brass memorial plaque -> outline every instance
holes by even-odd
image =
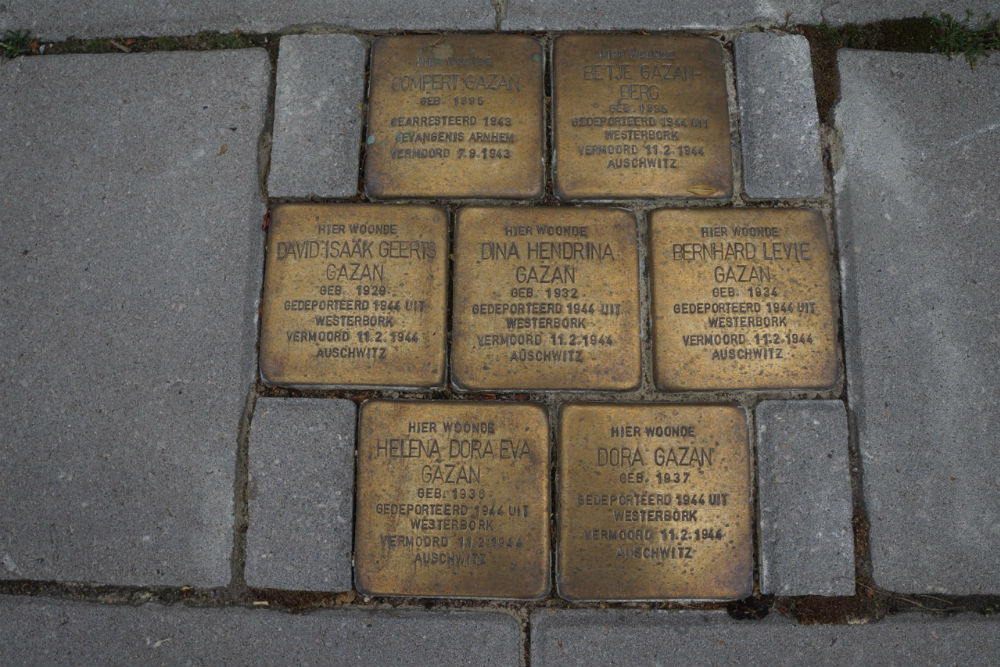
[[[748,436],[745,411],[736,407],[716,406],[567,404],[562,410],[559,434],[557,591],[562,598],[579,600],[698,599],[737,599],[752,592],[751,498]]]
[[[467,208],[459,211],[456,227],[453,310],[452,373],[454,384],[465,389],[590,389],[627,390],[637,386],[640,379],[638,293],[638,264],[635,220],[629,212],[617,209],[501,208]]]
[[[362,406],[359,434],[355,566],[357,589],[364,594],[437,597],[540,598],[549,591],[549,526],[550,504],[548,424],[542,406],[499,402],[407,402],[373,401]]]
[[[555,187],[557,196],[564,199],[610,199],[631,197],[726,198],[732,195],[732,173],[726,76],[721,45],[710,38],[607,34],[557,37],[554,48],[554,103]]]
[[[831,280],[831,260],[823,221],[819,212],[805,210],[707,209],[699,210],[659,210],[652,213],[650,224],[650,253],[656,387],[665,390],[825,388],[835,385],[838,374],[835,319]]]
[[[434,386],[444,383],[448,236],[446,215],[441,209],[422,206],[328,205],[288,204],[273,210],[268,239],[261,328],[260,370],[265,382],[281,385],[360,386]]]
[[[380,37],[373,45],[365,167],[365,188],[371,198],[410,197],[476,197],[531,198],[541,196],[543,184],[543,54],[539,41],[523,35],[460,35],[447,33],[430,35]]]

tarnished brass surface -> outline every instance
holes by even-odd
[[[371,198],[412,197],[480,197],[523,198],[539,197],[542,191],[543,120],[542,51],[538,41],[527,36],[438,34],[381,37],[372,46],[371,77],[365,167],[365,188]]]
[[[362,406],[359,434],[355,566],[357,589],[364,594],[441,597],[539,598],[549,591],[549,452],[547,418],[542,406],[491,402],[407,402],[373,401]]]
[[[638,267],[635,220],[630,213],[619,209],[497,208],[465,208],[458,213],[455,244],[452,359],[452,375],[456,386],[471,389],[594,389],[625,390],[637,386],[640,378],[638,296]]]
[[[427,206],[319,205],[280,205],[273,212],[268,238],[261,331],[260,370],[265,382],[282,385],[435,386],[444,380],[448,236],[446,216],[442,210]]]
[[[732,195],[732,174],[727,93],[722,47],[710,38],[607,34],[557,37],[554,48],[554,104],[555,184],[557,197],[568,199],[607,199],[633,197],[723,198]]]
[[[568,404],[562,409],[559,433],[557,591],[562,598],[584,600],[673,599],[732,599],[746,596],[752,591],[751,492],[746,415],[741,408],[720,406]]]
[[[837,382],[836,330],[831,287],[831,262],[824,225],[819,212],[806,210],[714,209],[710,210],[658,210],[651,214],[650,239],[651,289],[656,387],[665,390],[757,389],[774,388],[828,388]]]

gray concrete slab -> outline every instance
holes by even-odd
[[[202,31],[231,32],[237,30],[250,33],[273,32],[305,28],[382,30],[493,30],[497,15],[490,0],[412,0],[404,4],[385,0],[339,0],[333,3],[322,0],[238,0],[152,0],[148,2],[78,3],[69,6],[61,0],[5,0],[0,6],[0,31],[10,29],[27,29],[44,40],[59,40],[71,37],[79,38],[129,36],[189,35]]]
[[[262,263],[261,202],[256,164],[267,96],[269,62],[263,49],[204,53],[32,57],[0,65],[0,126],[5,140],[0,159],[0,409],[0,484],[5,498],[0,515],[0,577],[140,584],[226,585],[230,577],[235,459],[240,420],[254,377],[257,303]]]
[[[757,25],[811,24],[820,22],[820,0],[788,0],[760,3],[736,3],[717,0],[685,0],[681,2],[663,2],[655,0],[623,0],[611,3],[594,0],[507,0],[500,28],[506,30],[608,30],[612,29],[659,30],[694,29],[728,29],[750,24]]]
[[[249,451],[249,525],[247,533],[246,583],[254,587],[340,591],[352,589],[351,563],[354,478],[355,404],[348,400],[285,398],[261,398],[256,401],[251,428]]]
[[[838,666],[854,664],[889,665],[995,665],[1000,651],[1000,621],[995,617],[964,615],[944,619],[924,616],[899,616],[866,625],[799,625],[774,613],[759,621],[735,621],[724,612],[615,611],[587,610],[538,610],[531,615],[531,663],[534,667],[653,664],[736,665],[758,664],[795,666],[804,664]]]
[[[763,401],[756,407],[761,593],[788,596],[810,595],[851,596],[855,593],[855,569],[852,521],[853,507],[848,456],[848,428],[845,408],[841,401]]]
[[[281,38],[277,72],[273,140],[268,181],[269,197],[350,197],[357,194],[361,131],[361,112],[365,83],[365,46],[354,36],[342,34],[285,36]]]
[[[848,23],[866,23],[889,19],[897,19],[911,17],[921,17],[924,12],[936,18],[943,12],[950,14],[956,18],[965,19],[967,9],[972,10],[977,20],[984,18],[987,12],[991,12],[996,19],[997,11],[996,0],[893,0],[889,2],[870,2],[870,0],[822,0],[822,15],[825,22],[834,25],[842,25]]]
[[[834,114],[843,145],[842,163],[835,175],[836,213],[842,267],[845,340],[849,402],[857,427],[875,583],[894,592],[1000,593],[1000,495],[998,489],[997,436],[1000,428],[1000,325],[996,307],[1000,270],[1000,192],[995,175],[1000,158],[1000,62],[985,62],[971,72],[966,62],[928,54],[840,51],[841,100]]]
[[[504,613],[413,611],[325,610],[304,614],[291,614],[275,610],[234,608],[215,609],[147,604],[139,607],[102,605],[37,598],[0,596],[0,664],[11,666],[32,665],[150,665],[213,664],[242,665],[436,665],[464,667],[469,664],[514,667],[520,664],[521,636],[518,620]]]
[[[824,173],[819,144],[819,125],[808,40],[800,35],[781,35],[769,33],[748,33],[738,36],[734,45],[741,126],[744,189],[747,197],[760,199],[820,197],[824,192]]]

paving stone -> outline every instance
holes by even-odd
[[[837,222],[843,280],[844,326],[850,410],[854,413],[863,469],[864,496],[870,525],[870,546],[876,584],[893,592],[1000,593],[1000,501],[996,449],[1000,418],[1000,320],[996,315],[996,286],[1000,281],[1000,193],[995,176],[1000,156],[1000,62],[985,62],[972,71],[963,60],[928,54],[840,51],[841,100],[834,114],[843,143],[843,162],[835,176]]]
[[[71,37],[86,38],[91,37],[185,35],[205,31],[261,33],[306,28],[383,30],[494,30],[497,12],[490,0],[414,0],[403,4],[387,0],[339,0],[333,3],[322,0],[239,0],[159,0],[143,3],[126,2],[122,0],[106,3],[78,3],[69,9],[63,0],[5,0],[0,6],[0,30],[27,29],[43,40],[59,40]]]
[[[783,2],[743,3],[724,2],[720,0],[669,2],[661,2],[654,0],[625,0],[615,3],[607,3],[594,0],[508,0],[501,24],[504,30],[548,30],[633,29],[656,30],[687,29],[727,29],[749,24],[762,25],[782,25],[786,22],[812,24],[820,22],[820,0],[787,0]]]
[[[883,20],[922,16],[924,12],[933,17],[938,17],[943,11],[959,19],[965,19],[967,9],[972,10],[976,19],[983,19],[986,13],[990,12],[996,17],[997,9],[996,0],[893,0],[889,2],[872,2],[864,0],[822,0],[822,15],[825,22],[834,25],[842,25],[848,23],[857,23],[861,24]]]
[[[256,403],[251,429],[249,452],[249,526],[247,534],[246,578],[249,586],[303,590],[347,590],[352,587],[351,562],[354,476],[355,404],[350,400],[261,398]]]
[[[364,90],[366,48],[353,35],[287,35],[281,38],[277,75],[273,143],[268,181],[269,197],[351,197],[357,193],[361,124],[361,107]]]
[[[746,194],[752,198],[822,197],[824,190],[824,175],[819,146],[818,116],[808,40],[800,35],[779,35],[768,33],[741,34],[734,43],[741,123],[744,186]]]
[[[761,621],[732,620],[725,612],[560,610],[538,610],[531,615],[531,664],[535,667],[578,665],[677,664],[717,665],[767,664],[772,665],[842,665],[851,664],[902,665],[994,665],[1000,650],[1000,621],[995,617],[964,615],[945,618],[910,615],[891,617],[880,622],[863,625],[800,625],[773,612]]]
[[[5,499],[0,516],[0,578],[80,580],[141,585],[225,585],[229,579],[233,524],[233,483],[240,419],[254,378],[256,315],[262,266],[261,202],[256,165],[268,88],[269,62],[263,49],[219,52],[33,57],[0,66],[0,127],[4,127],[4,149],[0,153],[0,312],[0,483]]]
[[[853,507],[848,458],[848,435],[846,413],[842,402],[831,401],[763,401],[756,408],[758,494],[760,515],[761,593],[791,596],[806,595],[855,595],[852,521]]]
[[[521,633],[517,619],[504,613],[334,609],[302,614],[243,608],[198,608],[152,604],[140,606],[114,606],[38,598],[2,596],[0,606],[0,665],[170,665],[195,664],[284,665],[422,665],[465,666],[471,664],[500,667],[520,665]]]

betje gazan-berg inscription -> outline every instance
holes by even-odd
[[[543,129],[542,49],[537,39],[516,35],[467,35],[439,34],[381,37],[373,45],[365,169],[365,189],[371,198],[410,197],[477,197],[534,198],[542,195]]]
[[[455,385],[463,389],[589,389],[628,390],[638,385],[640,376],[639,345],[637,230],[631,213],[618,209],[498,208],[466,208],[459,211],[456,227],[453,312],[452,374]]]
[[[270,384],[297,386],[435,386],[444,381],[448,230],[444,211],[426,206],[330,205],[289,204],[274,208],[269,232],[262,312],[260,366],[263,379]]]
[[[723,49],[717,41],[701,37],[672,37],[652,35],[572,35],[556,38],[554,49],[554,179],[556,195],[563,199],[616,199],[628,197],[725,198],[732,195],[732,169],[727,92]]]
[[[825,227],[819,212],[806,210],[720,209],[716,210],[657,210],[650,217],[650,252],[654,341],[654,376],[657,387],[666,390],[764,389],[773,388],[829,388],[839,377],[830,257]]]
[[[563,598],[585,600],[673,599],[733,599],[747,596],[752,590],[751,493],[746,415],[741,408],[722,406],[568,404],[562,408],[559,433],[557,590]]]
[[[409,402],[371,401],[362,406],[359,434],[355,547],[357,589],[367,595],[515,598],[540,598],[549,591],[549,452],[547,416],[542,406],[499,402]]]

